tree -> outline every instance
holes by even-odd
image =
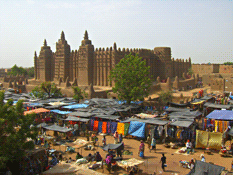
[[[193,72],[192,68],[188,68],[188,74],[191,75],[193,74]]]
[[[29,77],[33,78],[34,76],[34,67],[29,67],[31,68],[27,68],[26,70]]]
[[[28,138],[35,139],[38,134],[37,129],[36,127],[32,127],[30,128],[31,125],[34,121],[35,116],[33,115],[24,115],[23,105],[23,101],[19,100],[15,107],[12,104],[12,100],[9,100],[5,105],[1,103],[0,108],[0,168],[2,168],[6,167],[6,164],[15,162],[19,162],[22,157],[26,155],[25,150],[29,150],[34,148],[34,144],[32,144],[32,141],[27,141]],[[4,100],[2,99],[4,92],[0,92],[0,101]]]
[[[233,65],[233,62],[225,62],[222,64],[227,65]]]
[[[43,93],[45,92],[41,90],[40,86],[37,86],[33,89],[32,90],[30,95],[36,98],[38,98],[45,99],[46,97],[46,93]]]
[[[73,98],[79,102],[79,101],[84,99],[85,97],[86,99],[88,94],[83,90],[83,91],[78,87],[73,87],[75,86],[72,87],[74,94]]]
[[[62,96],[61,89],[56,86],[55,83],[47,82],[43,82],[40,86],[36,86],[32,91],[32,95],[37,98],[43,98],[43,99],[47,97],[49,98],[54,97],[58,97]]]
[[[150,75],[150,67],[145,65],[147,64],[146,63],[145,59],[143,62],[142,58],[137,55],[134,55],[130,54],[128,55],[124,55],[126,56],[122,59],[120,61],[111,72],[110,75],[110,81],[114,81],[115,82],[115,86],[113,88],[113,93],[117,93],[119,100],[126,100],[127,104],[128,104],[132,101],[142,100],[149,95],[149,90],[152,83]]]
[[[7,74],[15,76],[20,75],[27,75],[27,71],[22,67],[19,67],[15,64],[11,69],[11,71]]]
[[[163,110],[161,108],[165,106],[167,103],[172,101],[173,96],[171,91],[163,91],[159,93],[159,97],[158,100],[160,107],[159,111],[161,112]]]

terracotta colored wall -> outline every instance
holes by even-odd
[[[219,68],[219,73],[233,73],[233,65],[220,65]]]

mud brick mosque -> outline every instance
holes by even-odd
[[[182,59],[177,59],[171,58],[171,47],[156,47],[152,50],[148,49],[140,49],[118,48],[115,42],[112,47],[108,48],[97,48],[95,49],[88,37],[88,33],[89,32],[85,31],[84,38],[81,42],[78,50],[71,50],[70,46],[66,40],[64,32],[62,30],[61,37],[56,44],[56,50],[54,53],[51,49],[47,44],[46,40],[44,40],[44,44],[41,49],[38,57],[35,51],[34,61],[35,73],[35,79],[42,81],[54,81],[65,82],[67,81],[76,82],[77,85],[86,86],[91,84],[95,86],[113,86],[115,82],[109,82],[108,77],[110,74],[110,72],[115,66],[125,55],[130,53],[137,54],[145,60],[146,60],[147,66],[150,66],[150,74],[153,78],[154,81],[156,81],[158,76],[162,80],[169,78],[182,77],[182,75],[187,73],[189,68],[191,67],[191,59],[186,60]]]

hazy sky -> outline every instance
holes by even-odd
[[[66,39],[70,45],[72,50],[76,50],[80,46],[85,30],[88,31],[89,37],[95,47],[111,47],[115,41],[118,47],[123,48],[143,48],[152,49],[156,47],[164,46],[171,47],[172,53],[172,57],[188,59],[190,56],[193,63],[221,63],[229,61],[233,61],[233,0],[185,0],[181,1],[175,0],[0,0],[0,67],[6,68],[11,67],[16,63],[18,66],[29,67],[33,66],[34,50],[39,54],[40,48],[43,44],[44,38],[55,53],[55,43],[59,40],[62,29],[65,33]]]

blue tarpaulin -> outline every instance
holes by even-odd
[[[206,118],[221,120],[233,120],[233,111],[227,110],[214,110],[214,111],[207,115]]]
[[[73,104],[75,105],[64,106],[63,108],[67,109],[71,109],[84,108],[88,107],[90,105],[84,104]]]
[[[63,115],[71,113],[70,111],[66,111],[54,110],[50,110],[50,112],[53,112],[59,114],[63,114]]]
[[[144,102],[142,101],[132,101],[129,103],[134,104],[140,104]],[[126,104],[127,101],[125,100],[121,100],[123,101],[118,101],[118,104]]]
[[[144,122],[132,121],[131,120],[128,132],[128,134],[134,136],[142,138],[145,138],[145,124]]]

